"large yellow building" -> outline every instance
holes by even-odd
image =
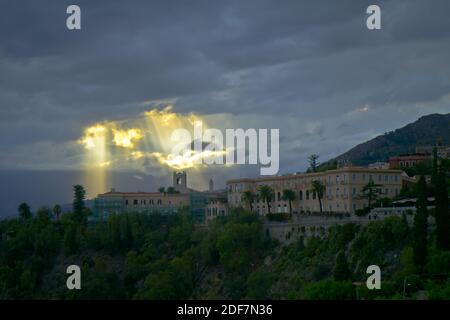
[[[292,209],[293,213],[308,212],[320,212],[318,197],[312,190],[312,181],[317,180],[322,182],[326,189],[322,200],[323,212],[334,212],[353,213],[367,205],[367,201],[360,197],[362,188],[371,180],[379,185],[381,196],[392,198],[399,194],[402,184],[402,170],[373,169],[358,167],[344,167],[335,170],[313,173],[298,173],[280,176],[264,177],[253,179],[237,179],[227,181],[228,207],[249,207],[242,199],[243,192],[247,190],[257,194],[260,186],[265,185],[270,186],[274,192],[274,199],[270,204],[272,212],[289,212],[289,202],[282,200],[283,189],[292,189],[295,193],[295,199],[292,203]],[[261,200],[256,200],[252,209],[262,215],[268,213],[267,204]]]

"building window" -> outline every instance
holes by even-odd
[[[300,190],[299,193],[299,200],[303,200],[303,191]]]
[[[306,193],[306,200],[309,200],[309,190],[307,190]]]
[[[134,199],[136,200],[133,200],[133,204],[136,205],[138,205],[138,200]]]
[[[277,196],[278,201],[282,200],[281,199],[281,193],[279,192],[278,191]]]

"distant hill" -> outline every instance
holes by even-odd
[[[415,152],[416,145],[435,145],[439,140],[444,145],[450,145],[450,114],[432,114],[421,117],[416,121],[394,131],[388,132],[373,139],[358,145],[334,159],[329,161],[349,162],[355,165],[366,165],[376,161],[387,161],[390,157],[395,155]]]

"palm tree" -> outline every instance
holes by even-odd
[[[266,203],[268,207],[268,212],[270,215],[270,203],[273,199],[274,195],[274,193],[271,187],[266,185],[263,185],[259,187],[259,195],[263,202],[267,202]]]
[[[244,201],[249,207],[251,212],[252,210],[253,212],[253,202],[255,201],[256,195],[249,190],[247,190],[243,192],[242,197],[242,201]]]
[[[18,210],[19,214],[22,219],[30,219],[32,216],[31,209],[30,211],[30,206],[26,203],[21,203],[18,208]]]
[[[295,192],[293,190],[289,189],[284,189],[283,191],[282,200],[287,201],[289,201],[289,212],[292,213],[292,201],[296,200],[295,199]]]
[[[322,182],[318,180],[314,180],[313,182],[312,180],[312,187],[311,191],[316,194],[319,202],[320,213],[322,213],[323,210],[322,205],[322,201],[325,191],[326,187],[325,186]]]
[[[62,209],[60,205],[58,204],[56,204],[53,208],[53,213],[55,216],[57,221],[58,219],[59,221],[59,217],[62,211]]]
[[[362,188],[360,198],[369,200],[368,201],[368,207],[370,210],[372,202],[377,199],[380,192],[380,187],[382,187],[382,185],[376,184],[371,180]]]

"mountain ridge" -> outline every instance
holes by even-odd
[[[439,141],[444,145],[450,145],[450,113],[446,114],[441,114],[435,113],[420,117],[419,119],[400,128],[385,133],[365,142],[359,144],[335,158],[331,159],[327,163],[337,161],[340,163],[350,163],[354,165],[367,165],[373,162],[380,161],[388,161],[391,156],[408,153],[414,153],[416,146],[436,145]]]

